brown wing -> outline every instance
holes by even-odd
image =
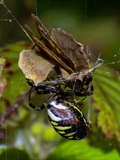
[[[42,54],[40,56],[43,54],[50,58],[50,60],[55,60],[52,62],[56,62],[60,67],[61,72],[63,76],[64,77],[68,76],[69,73],[70,79],[74,77],[76,74],[83,73],[88,73],[89,67],[89,60],[83,50],[83,46],[82,44],[77,42],[72,36],[72,35],[66,33],[66,32],[59,28],[57,30],[53,29],[50,36],[48,32],[41,22],[38,17],[32,14],[32,17],[36,25],[38,31],[41,36],[42,36],[43,42],[41,41],[37,38],[35,36],[31,30],[27,25],[25,25],[25,29],[28,35],[33,41],[39,49],[39,50]],[[81,79],[81,75],[80,77],[77,79]]]
[[[74,71],[76,72],[80,72],[84,70],[89,69],[89,60],[86,55],[86,54],[83,50],[84,47],[83,44],[80,43],[75,40],[72,35],[68,34],[60,28],[56,28],[58,29],[52,29],[51,36],[52,38],[57,44],[66,55],[70,57],[70,60],[71,58],[74,64]]]
[[[44,42],[43,44],[38,38],[37,39],[31,30],[27,25],[25,25],[25,29],[30,38],[31,38],[38,48],[39,48],[40,52],[44,53],[44,55],[45,53],[47,57],[48,55],[48,57],[56,62],[63,68],[70,73],[70,74],[74,72],[69,66],[64,63],[62,59],[58,57],[55,53],[45,46]]]
[[[70,55],[68,55],[62,50],[61,49],[58,44],[56,44],[54,40],[53,40],[48,32],[38,17],[33,14],[31,14],[33,20],[36,25],[37,30],[40,35],[44,41],[46,46],[48,46],[49,49],[54,53],[61,59],[62,59],[62,61],[66,64],[73,70],[74,70],[76,64],[74,62],[69,56]]]

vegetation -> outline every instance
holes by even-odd
[[[104,59],[104,63],[102,67],[96,69],[93,78],[93,83],[95,90],[91,99],[88,98],[83,101],[83,110],[86,116],[87,115],[88,109],[88,105],[90,105],[91,110],[90,114],[91,126],[88,136],[84,140],[76,141],[72,141],[64,139],[57,134],[49,123],[47,117],[46,110],[38,112],[28,106],[29,85],[26,83],[25,78],[18,65],[19,53],[23,50],[32,48],[32,44],[28,42],[28,38],[14,21],[10,23],[7,21],[3,21],[8,15],[7,19],[12,17],[8,13],[5,17],[1,18],[0,25],[0,34],[2,35],[0,53],[0,95],[1,99],[0,104],[0,122],[1,126],[0,133],[0,159],[26,159],[43,159],[50,160],[54,159],[58,160],[67,159],[73,159],[77,160],[86,159],[119,159],[120,129],[120,118],[119,113],[120,109],[119,105],[120,101],[119,95],[120,91],[119,59],[119,40],[120,36],[118,18],[118,7],[115,8],[112,2],[105,4],[102,3],[102,1],[98,2],[84,1],[80,2],[76,1],[76,3],[72,1],[59,2],[51,0],[53,1],[46,1],[42,2],[38,1],[38,9],[39,16],[46,28],[59,27],[63,28],[65,30],[86,47],[88,45],[93,54],[97,57],[102,50],[102,58]],[[18,20],[22,25],[27,24],[36,32],[36,28],[34,27],[29,14],[35,9],[34,2],[27,0],[21,1],[19,5],[17,5],[17,1],[9,2],[5,1],[6,5],[11,8]],[[32,99],[37,104],[41,104],[48,98],[45,96],[39,96],[35,94]],[[0,16],[7,12],[4,9],[0,11]],[[104,7],[105,7],[106,12],[103,13]],[[111,12],[108,11],[111,7]],[[0,7],[3,8],[2,4]]]

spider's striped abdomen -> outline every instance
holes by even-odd
[[[51,123],[56,131],[62,136],[69,139],[74,140],[85,138],[88,132],[89,128],[89,123],[85,117],[82,112],[78,107],[67,101],[58,102],[57,100],[52,100],[48,105],[48,109],[47,107],[48,112],[48,116]]]

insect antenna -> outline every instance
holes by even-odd
[[[96,58],[94,54],[90,51],[89,46],[88,45],[86,48],[86,53],[90,60],[92,61],[92,60],[96,61],[97,58]]]
[[[97,63],[95,67],[94,65],[94,69],[100,66],[104,63],[104,66],[111,65],[113,65],[117,63],[120,63],[120,60],[109,62],[100,58],[101,54],[102,53],[100,53],[98,58],[95,57],[94,54],[93,55],[89,48],[87,45],[86,50],[86,52],[89,57],[89,60],[90,58],[92,62],[92,60],[96,61]],[[115,59],[119,54],[120,56],[120,47],[117,54],[113,54],[115,55],[111,58]],[[101,61],[101,63],[98,62],[99,61]],[[97,61],[95,60],[97,59]],[[98,64],[98,65],[97,66],[97,64]]]
[[[94,65],[89,71],[90,72],[94,72],[96,68],[100,67],[102,64],[103,66],[104,60],[100,58],[102,53],[100,53],[95,64]]]

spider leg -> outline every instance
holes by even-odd
[[[84,98],[79,101],[82,101],[88,97],[86,96],[89,96],[93,95],[94,89],[93,85],[91,85],[90,88],[90,90],[88,90],[84,93],[79,92],[78,91],[77,96],[81,96],[81,97],[85,96]]]
[[[28,100],[29,102],[29,106],[32,108],[36,109],[38,111],[42,110],[46,107],[45,106],[44,104],[38,107],[36,106],[32,103],[31,102],[31,95],[32,89],[35,87],[31,87]],[[41,91],[41,95],[43,92],[44,91]],[[40,92],[39,93],[40,95]]]
[[[43,86],[35,86],[37,87],[32,86],[30,90],[29,97],[28,96],[29,105],[30,107],[37,110],[38,111],[42,110],[46,107],[47,107],[48,104],[53,98],[56,94],[57,91],[56,91],[58,88],[56,90],[55,86],[47,86],[49,87]],[[36,93],[40,95],[41,94],[47,94],[51,92],[53,93],[51,97],[50,95],[50,97],[44,104],[40,106],[36,106],[32,103],[31,102],[31,95],[33,87],[36,91]]]
[[[35,88],[37,94],[41,95],[42,94],[49,94],[51,92],[48,90],[43,90],[37,89]]]
[[[29,106],[32,108],[37,109],[35,110],[40,111],[44,109],[45,108],[45,104],[42,105],[38,107],[33,104],[34,103],[29,102]]]

